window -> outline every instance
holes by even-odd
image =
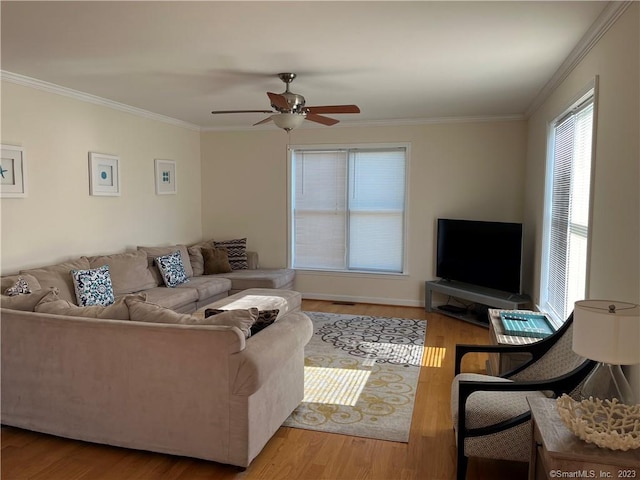
[[[564,321],[573,309],[575,301],[585,299],[587,278],[592,147],[594,103],[593,89],[551,125],[549,140],[550,144],[547,173],[547,189],[545,198],[544,250],[543,254],[541,296],[542,308],[558,321]]]
[[[407,146],[386,146],[382,148],[342,148],[324,149],[304,147],[291,149],[291,260],[293,268],[322,270],[400,273],[404,271],[405,217],[405,201],[407,158]]]

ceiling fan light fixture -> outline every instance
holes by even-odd
[[[289,131],[298,127],[301,126],[305,119],[306,115],[305,113],[281,113],[273,116],[272,115],[272,119],[277,126],[282,129]]]

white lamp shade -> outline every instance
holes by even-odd
[[[600,362],[616,365],[628,365],[640,363],[640,306],[633,304],[622,302],[602,300],[585,300],[575,302],[573,334],[573,351],[586,358]],[[614,306],[614,311],[611,311],[610,306]]]
[[[280,113],[280,114],[272,116],[272,119],[276,125],[280,128],[287,130],[291,130],[300,126],[301,126],[305,119],[306,115],[303,113]]]

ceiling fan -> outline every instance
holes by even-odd
[[[271,113],[274,114],[254,124],[254,126],[266,123],[272,121],[279,127],[288,132],[298,127],[306,120],[329,126],[334,125],[340,121],[320,114],[333,114],[360,113],[360,109],[355,105],[311,106],[305,106],[305,99],[302,95],[291,92],[289,88],[290,84],[296,77],[296,73],[279,73],[278,76],[286,85],[286,90],[280,94],[269,92],[267,94],[271,102],[271,107],[275,110],[234,110],[212,111],[211,114],[244,113]]]

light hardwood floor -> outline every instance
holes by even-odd
[[[281,427],[245,472],[233,467],[200,460],[124,449],[70,440],[3,426],[1,434],[1,480],[27,479],[40,480],[118,480],[128,479],[197,480],[203,479],[242,480],[258,479],[263,480],[285,479],[314,480],[388,480],[399,479],[442,480],[455,478],[455,461],[456,449],[450,414],[450,386],[453,375],[453,352],[456,343],[487,343],[489,339],[487,329],[434,313],[429,315],[421,308],[356,304],[352,306],[334,304],[330,302],[305,300],[302,310],[420,319],[428,320],[426,346],[444,348],[445,355],[440,366],[422,366],[409,442],[405,444]],[[527,464],[470,459],[467,480],[527,479]],[[476,353],[464,358],[463,371],[483,372],[486,356]]]

